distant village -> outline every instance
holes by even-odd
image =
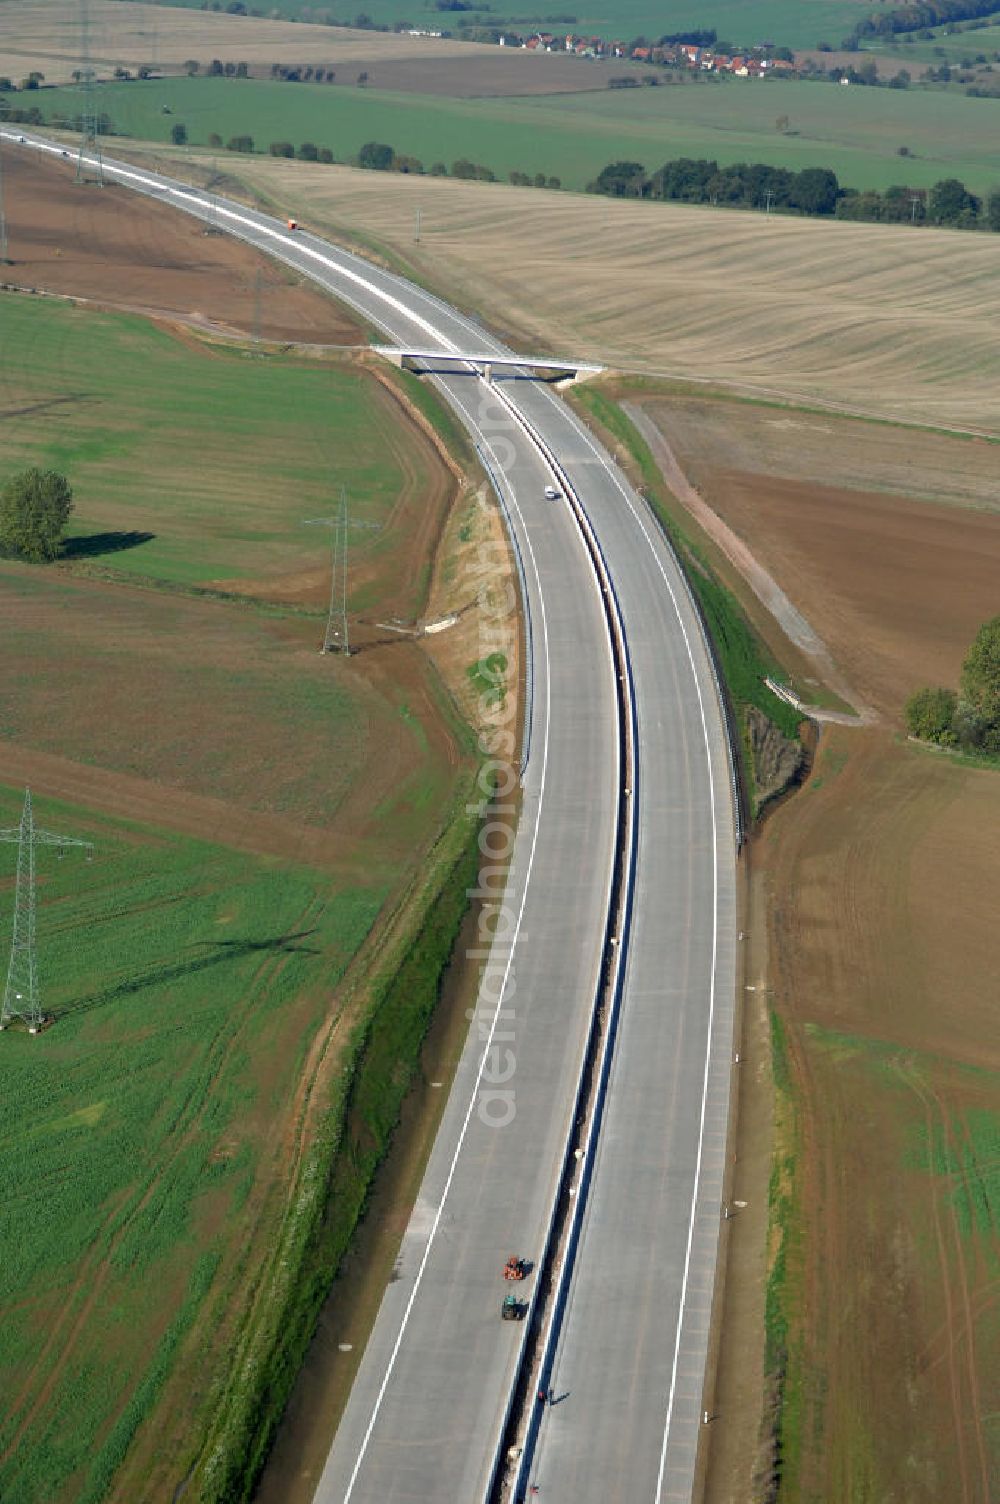
[[[519,47],[530,51],[565,52],[588,58],[609,58],[671,66],[680,66],[710,72],[727,72],[742,77],[763,76],[767,71],[793,70],[793,63],[784,59],[775,59],[755,53],[731,55],[695,45],[682,43],[667,46],[627,44],[595,37],[585,38],[570,34],[563,37],[544,32],[525,37],[502,35],[498,45]]]
[[[535,52],[566,53],[589,59],[610,59],[679,67],[711,73],[727,73],[741,77],[763,77],[768,73],[795,71],[793,61],[787,57],[771,57],[766,47],[742,53],[731,54],[691,43],[676,43],[668,45],[645,45],[608,40],[597,36],[585,37],[571,33],[564,35],[548,32],[537,32],[523,35],[513,32],[501,32],[497,38],[498,46]],[[416,36],[442,36],[441,32],[412,28],[407,33]]]

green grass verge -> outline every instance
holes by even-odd
[[[718,579],[704,553],[679,524],[665,502],[666,487],[650,448],[620,406],[595,385],[582,385],[574,394],[581,407],[627,449],[639,470],[648,501],[675,548],[702,609],[740,725],[744,746],[744,759],[752,790],[753,768],[746,731],[745,707],[755,705],[789,739],[797,739],[801,715],[769,690],[764,682],[765,675],[780,682],[785,676],[760,641],[731,591]]]
[[[227,1297],[215,1278],[219,1263],[246,1234],[243,1209],[267,1147],[274,1103],[293,1093],[300,1058],[325,1012],[325,1001],[382,908],[383,890],[340,885],[334,877],[37,800],[39,824],[95,842],[93,864],[40,851],[38,933],[43,1004],[58,1021],[37,1039],[15,1028],[2,1035],[3,1089],[0,1102],[0,1228],[5,1254],[0,1273],[0,1364],[7,1400],[0,1426],[0,1489],[6,1504],[100,1499],[135,1430],[150,1413],[185,1334],[212,1301]],[[0,845],[5,937],[9,943],[11,882],[17,847]],[[0,827],[17,824],[21,794],[0,788]],[[32,1400],[50,1384],[44,1407],[29,1421]],[[101,1292],[95,1309],[84,1315],[93,1290]]]
[[[897,182],[924,188],[943,178],[957,175],[976,193],[988,192],[997,179],[993,142],[1000,133],[1000,99],[974,99],[944,90],[841,87],[828,83],[729,80],[520,98],[458,99],[367,88],[214,78],[168,79],[97,86],[95,107],[109,116],[114,133],[155,142],[170,142],[172,126],[184,124],[190,144],[205,147],[213,133],[223,141],[246,134],[263,153],[273,140],[329,146],[338,161],[353,161],[364,143],[375,139],[422,160],[426,166],[465,157],[489,167],[503,181],[512,170],[558,177],[564,189],[583,190],[610,161],[639,160],[650,172],[676,157],[708,157],[725,164],[756,160],[795,171],[817,166],[831,168],[845,187],[884,189]],[[16,100],[40,108],[46,120],[73,120],[82,109],[78,89],[45,88]],[[775,120],[787,116],[791,126],[778,131]]]
[[[793,1348],[798,1308],[802,1246],[796,1176],[797,1160],[797,1125],[785,1025],[773,1008],[770,1013],[772,1077],[774,1082],[776,1135],[769,1187],[768,1269],[765,1296],[765,1379],[769,1397],[772,1450],[773,1497],[795,1498],[794,1485],[801,1450],[803,1403],[801,1368]]]
[[[480,472],[480,463],[468,433],[432,382],[411,372],[392,368],[389,377],[398,387],[407,401],[413,405],[436,432],[452,458],[462,464],[467,471]],[[412,274],[407,270],[404,274],[412,279]]]
[[[500,652],[493,652],[486,657],[476,661],[467,668],[466,673],[477,696],[483,704],[493,707],[502,707],[506,697],[506,686],[505,682],[508,666],[507,656]]]
[[[265,1315],[266,1326],[249,1349],[241,1353],[218,1405],[215,1433],[193,1475],[203,1504],[233,1504],[250,1498],[314,1330],[319,1311],[366,1206],[376,1172],[387,1153],[439,993],[442,976],[452,954],[479,861],[477,827],[459,815],[444,838],[427,892],[423,918],[400,964],[384,965],[371,982],[368,1013],[354,1034],[340,1084],[302,1178],[300,1192],[280,1239],[280,1263],[295,1269],[295,1280],[285,1279]]]

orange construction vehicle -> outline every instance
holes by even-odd
[[[287,228],[292,231],[298,230],[298,222],[294,219],[289,218],[287,221]]]
[[[519,1281],[524,1279],[528,1272],[527,1261],[517,1256],[511,1255],[504,1266],[503,1276],[506,1281]]]

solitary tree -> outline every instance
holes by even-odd
[[[0,491],[0,544],[9,551],[35,562],[51,561],[58,555],[66,524],[73,509],[72,490],[65,477],[56,472],[31,468],[12,477]]]
[[[171,139],[174,145],[184,145],[188,142],[186,126],[182,123],[175,123],[171,129]]]

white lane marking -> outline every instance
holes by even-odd
[[[517,919],[489,1033],[438,1207],[435,1213],[426,1245],[364,1436],[341,1504],[348,1504],[357,1481],[392,1374],[441,1220],[479,1093],[483,1073],[495,1033],[522,924],[535,856],[545,794],[549,746],[551,692],[547,624],[544,598],[533,548],[515,494],[511,488],[511,499],[526,540],[541,607],[546,689],[546,709],[538,806]],[[469,422],[499,467],[499,460],[492,446],[470,415],[466,412]]]
[[[712,1035],[715,1015],[719,917],[718,912],[719,877],[716,789],[703,695],[688,632],[680,611],[677,597],[644,522],[621,479],[571,408],[560,402],[546,389],[545,394],[569,420],[581,438],[596,456],[627,504],[649,547],[658,570],[670,596],[683,637],[697,694],[708,773],[712,819],[713,881],[713,916],[712,961],[707,1038],[700,1111],[698,1145],[671,1375],[655,1497],[656,1504],[661,1502],[668,1445],[675,1401],[681,1339],[690,1273],[693,1238],[703,1158],[709,1077],[712,1054]]]

